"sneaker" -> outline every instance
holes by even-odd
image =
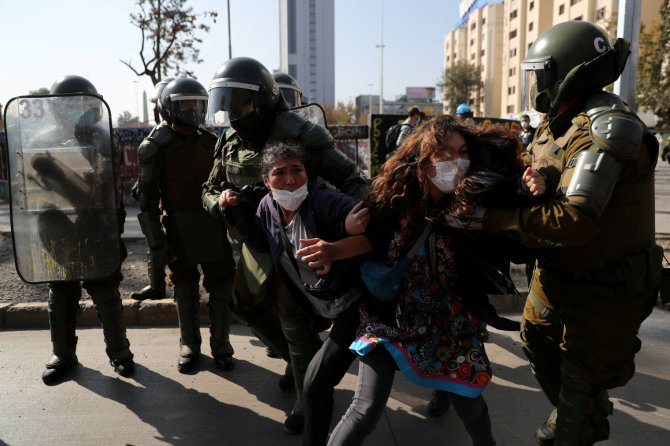
[[[304,417],[302,414],[298,414],[294,412],[291,412],[284,422],[284,431],[289,434],[294,435],[298,435],[303,432],[304,424]]]
[[[556,425],[557,413],[556,409],[554,409],[547,420],[536,430],[535,435],[536,441],[541,445],[552,445],[554,444]]]
[[[448,410],[451,405],[451,403],[447,396],[447,392],[439,390],[433,390],[430,400],[427,407],[427,412],[428,416],[433,417],[441,416],[443,414]]]

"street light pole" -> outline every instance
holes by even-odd
[[[228,28],[229,48],[229,59],[232,59],[232,51],[231,30],[230,9],[230,0],[228,0],[227,3],[227,10]]]
[[[383,12],[384,6],[384,0],[381,0],[381,44],[375,46],[380,48],[380,91],[379,106],[379,110],[380,114],[383,114],[383,50],[385,46],[383,42],[384,36],[383,30],[384,30]]]

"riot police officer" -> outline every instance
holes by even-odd
[[[221,370],[230,370],[233,366],[233,349],[229,341],[230,313],[229,304],[231,295],[234,264],[230,247],[227,241],[225,225],[208,215],[202,207],[200,199],[201,187],[211,169],[216,136],[201,126],[206,112],[208,98],[206,89],[196,80],[189,78],[179,78],[167,83],[161,94],[160,101],[166,120],[156,127],[139,147],[138,154],[140,165],[139,187],[140,207],[139,222],[153,256],[157,261],[168,265],[177,308],[180,332],[180,350],[177,369],[184,374],[196,369],[200,355],[201,339],[199,321],[200,301],[199,297],[200,265],[204,276],[203,285],[209,296],[210,324],[210,347],[217,367]]]
[[[624,69],[630,43],[620,38],[612,45],[606,31],[586,21],[569,21],[552,26],[535,40],[522,63],[524,103],[531,101],[538,112],[547,113],[547,120],[539,127],[529,148],[533,167],[545,175],[548,191],[554,191],[542,205],[516,210],[489,209],[483,224],[484,230],[509,236],[537,249],[537,261],[523,315],[522,338],[524,350],[536,378],[549,400],[557,409],[535,434],[539,444],[572,445],[589,445],[609,437],[608,417],[612,412],[606,389],[625,385],[634,375],[634,356],[642,344],[636,336],[641,323],[649,315],[656,300],[660,280],[662,249],[655,244],[654,211],[654,171],[658,155],[658,144],[639,119],[618,96],[604,92],[602,88],[615,81]]]
[[[43,382],[48,385],[58,384],[78,362],[76,353],[77,337],[74,330],[81,310],[79,304],[82,294],[82,285],[91,297],[102,325],[107,354],[116,373],[125,377],[133,373],[135,366],[126,333],[126,329],[123,317],[123,308],[118,288],[123,276],[118,269],[111,277],[102,279],[78,281],[50,282],[48,305],[49,322],[53,347],[53,356],[47,363],[42,375]],[[81,76],[69,75],[56,79],[50,90],[50,95],[82,93],[102,98],[91,82]],[[91,131],[100,115],[97,110],[89,110],[75,125],[75,137],[83,144],[83,140],[96,132]],[[118,227],[122,228],[125,215],[122,202],[117,199]],[[117,152],[117,159],[109,160],[109,164],[113,166],[113,173],[118,173],[120,158]],[[126,258],[126,251],[120,238],[114,245],[115,249],[120,244],[120,259]],[[89,213],[84,220],[90,220],[94,215]],[[48,228],[51,224],[45,223],[40,226]],[[90,221],[79,222],[91,226]],[[56,220],[58,214],[51,214]],[[39,217],[47,218],[46,213]]]
[[[237,57],[229,60],[219,67],[210,85],[210,101],[208,115],[213,122],[230,122],[231,128],[222,135],[217,142],[214,166],[203,192],[203,204],[212,215],[222,218],[223,214],[219,199],[223,191],[221,184],[225,181],[232,187],[257,186],[265,194],[260,169],[261,155],[266,144],[276,141],[294,140],[306,151],[307,171],[310,175],[322,177],[349,195],[360,198],[367,191],[367,184],[356,165],[334,146],[333,138],[324,127],[307,121],[295,113],[287,111],[288,106],[270,72],[257,60],[245,57]],[[239,318],[247,323],[258,337],[292,365],[298,400],[284,424],[284,430],[289,433],[301,433],[304,422],[301,405],[303,377],[310,360],[321,344],[314,322],[290,293],[274,270],[271,255],[256,252],[243,243],[241,258],[235,276],[234,311]],[[229,233],[239,239],[237,232],[231,228]]]
[[[272,76],[278,87],[289,108],[294,108],[302,105],[302,92],[296,80],[288,74],[283,72],[274,72]]]
[[[150,249],[148,249],[147,256],[147,267],[150,284],[138,291],[131,293],[130,298],[137,300],[158,300],[166,298],[165,286],[165,271],[166,265],[157,260]],[[155,86],[153,94],[150,100],[155,104],[154,113],[156,124],[160,125],[162,121],[166,119],[166,113],[161,104],[160,98],[162,92],[166,85],[175,78],[168,78],[158,82]],[[139,201],[139,182],[136,182],[132,189],[135,199]],[[161,213],[163,209],[158,209]]]

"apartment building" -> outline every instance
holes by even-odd
[[[500,83],[500,92],[496,98],[486,93],[480,98],[472,98],[473,111],[481,116],[516,118],[524,111],[520,109],[521,94],[520,89],[521,81],[520,64],[535,39],[544,31],[555,24],[569,20],[585,20],[597,24],[608,31],[613,38],[616,34],[615,22],[618,9],[618,0],[504,0],[502,4],[485,6],[472,12],[468,19],[468,25],[450,32],[445,38],[445,68],[461,58],[469,56],[468,62],[484,65],[484,61],[472,57],[472,51],[468,53],[468,43],[481,44],[478,50],[482,56],[488,53],[497,54],[500,46],[500,65],[502,69],[496,80],[494,69],[488,68],[487,74],[494,73],[493,81],[482,74],[482,90],[489,88],[496,92],[496,81]],[[470,22],[477,19],[477,13],[493,6],[502,6],[502,38],[486,40],[473,36]],[[644,0],[641,12],[641,23],[648,23],[658,19],[658,12],[663,0]]]
[[[445,55],[444,62],[445,68],[461,60],[465,60],[470,63],[481,66],[481,80],[480,84],[468,102],[476,116],[497,116],[497,112],[500,108],[500,100],[502,88],[501,84],[503,60],[502,48],[503,44],[503,29],[504,23],[503,4],[492,4],[472,11],[464,25],[445,36]],[[443,107],[444,113],[454,113],[454,110],[448,110],[448,105],[445,100]]]
[[[304,98],[310,102],[327,103],[335,104],[335,89],[334,0],[279,0],[280,29],[280,71],[286,72],[296,79],[302,90]]]

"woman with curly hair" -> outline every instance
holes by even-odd
[[[528,170],[524,174],[515,159],[521,148],[515,135],[495,126],[484,129],[461,122],[450,116],[441,116],[432,120],[418,129],[406,139],[398,150],[385,164],[380,175],[373,182],[366,203],[374,217],[367,232],[373,247],[373,258],[391,267],[411,250],[416,252],[403,275],[398,296],[390,303],[371,300],[365,302],[357,337],[350,349],[361,356],[356,393],[350,407],[331,435],[329,445],[358,445],[374,430],[390,395],[396,368],[415,384],[445,391],[471,437],[474,445],[494,445],[487,406],[481,394],[491,378],[492,374],[479,326],[482,319],[495,326],[518,329],[518,323],[499,317],[486,298],[492,284],[485,265],[500,264],[504,256],[492,257],[488,252],[499,248],[482,239],[483,234],[469,234],[482,223],[477,218],[482,208],[493,201],[498,206],[518,206],[520,201],[529,199],[544,192],[544,180],[538,173]],[[458,215],[458,221],[470,219],[469,228],[454,229],[448,225]]]

